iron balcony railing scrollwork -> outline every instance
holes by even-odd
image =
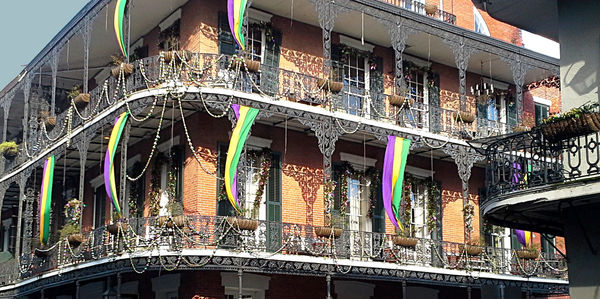
[[[152,265],[172,270],[179,266],[201,268],[206,260],[218,252],[229,251],[233,254],[243,252],[259,258],[275,258],[279,255],[301,255],[321,257],[336,260],[370,261],[427,267],[533,277],[566,279],[566,262],[559,254],[544,253],[531,260],[518,258],[514,250],[484,246],[474,254],[467,250],[464,244],[428,239],[417,239],[415,246],[409,247],[394,244],[392,234],[345,230],[337,238],[333,235],[324,237],[316,234],[316,227],[298,224],[253,220],[254,226],[243,226],[230,217],[187,215],[177,220],[163,217],[133,218],[116,230],[104,227],[85,233],[84,242],[76,248],[65,240],[57,243],[41,254],[37,249],[23,254],[20,259],[20,279],[25,279],[56,270],[67,271],[68,267],[94,261],[112,262],[117,258],[131,259],[131,265],[136,272],[142,272]],[[186,254],[186,249],[203,249],[206,256],[200,257]],[[141,267],[137,258],[143,258],[146,262]],[[15,276],[6,276],[14,281]]]
[[[511,134],[486,144],[487,168],[486,182],[487,194],[485,201],[493,200],[497,196],[514,194],[537,187],[545,186],[588,177],[600,175],[600,133],[595,133],[578,137],[574,137],[551,142],[544,137],[543,128],[536,127],[530,131]]]

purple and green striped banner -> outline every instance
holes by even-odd
[[[383,202],[386,213],[394,226],[402,230],[404,229],[401,222],[402,217],[400,217],[400,207],[402,199],[404,174],[411,141],[410,140],[394,136],[388,136],[388,141],[385,154],[382,180]]]
[[[121,218],[122,212],[118,202],[117,189],[116,181],[114,171],[114,158],[117,151],[120,139],[126,124],[129,114],[128,110],[119,115],[115,120],[115,124],[112,130],[109,140],[105,157],[104,166],[104,177],[105,189],[109,199],[112,203],[116,211]]]

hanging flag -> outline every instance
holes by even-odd
[[[52,191],[55,160],[55,156],[51,156],[46,159],[43,170],[40,197],[40,201],[38,213],[40,217],[40,242],[43,246],[47,243],[49,236],[49,231],[51,208]]]
[[[125,46],[124,37],[123,26],[124,22],[125,10],[127,6],[127,0],[117,0],[114,15],[114,27],[117,41],[124,57],[127,58],[128,56],[127,50]]]
[[[104,177],[105,189],[109,199],[112,203],[116,211],[120,217],[123,215],[118,202],[117,189],[114,171],[114,158],[117,151],[121,136],[126,124],[129,114],[128,110],[119,115],[115,120],[115,124],[112,130],[107,147],[104,164]]]
[[[519,242],[524,246],[527,247],[529,247],[531,243],[531,238],[532,234],[530,231],[526,231],[515,229],[515,233]]]
[[[237,122],[232,134],[227,154],[225,169],[225,176],[224,180],[228,199],[236,211],[241,214],[241,210],[237,194],[237,168],[244,145],[248,137],[250,130],[259,111],[258,109],[233,104],[232,107],[237,118]]]
[[[384,166],[382,179],[383,197],[384,206],[388,217],[395,226],[403,230],[402,224],[400,222],[402,217],[400,217],[400,206],[402,198],[404,173],[411,140],[393,136],[388,136],[388,143],[386,149],[384,160]]]
[[[235,40],[242,50],[245,50],[245,39],[242,33],[243,21],[247,4],[247,0],[228,0],[228,18],[230,29]]]

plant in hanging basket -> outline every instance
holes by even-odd
[[[175,200],[171,200],[167,205],[166,208],[170,215],[171,216],[161,216],[158,218],[160,227],[163,227],[166,223],[166,227],[171,228],[175,227],[182,228],[186,225],[187,219],[183,214],[183,208],[181,204]]]
[[[13,141],[6,141],[1,143],[0,144],[0,152],[6,158],[13,158],[17,156],[18,154],[18,145]]]
[[[90,94],[88,93],[83,93],[80,85],[76,85],[72,87],[72,88],[67,94],[68,98],[72,99],[74,103],[78,108],[82,108],[86,106],[89,103],[90,99]]]
[[[123,220],[118,220],[114,222],[114,223],[107,226],[107,230],[112,234],[115,235],[119,234],[119,231],[126,232],[128,231],[129,225],[128,223],[121,221]]]
[[[475,116],[473,113],[464,111],[460,111],[458,112],[454,112],[453,115],[453,119],[457,122],[461,122],[469,124],[474,122],[475,118]]]
[[[514,127],[513,130],[514,133],[530,131],[531,129],[531,128],[527,126],[518,125]]]
[[[554,115],[544,120],[541,129],[545,138],[552,142],[586,135],[600,131],[600,114],[594,110],[598,107],[598,104],[589,104],[574,108],[566,112]]]
[[[61,240],[67,240],[71,246],[76,247],[80,245],[83,241],[83,236],[81,232],[79,223],[85,206],[80,200],[74,198],[67,202],[64,207],[64,213],[66,220],[66,224],[61,228],[59,232]]]
[[[336,238],[340,237],[342,233],[342,229],[337,227],[323,226],[318,226],[320,227],[315,227],[314,230],[315,234],[319,237],[331,238],[332,236]]]
[[[131,75],[133,72],[133,65],[125,62],[125,58],[121,56],[118,56],[114,55],[110,57],[112,58],[114,67],[111,70],[111,75],[116,78],[120,77],[121,72],[126,76]]]
[[[231,69],[237,70],[239,67],[239,70],[243,71],[246,69],[250,72],[259,72],[260,68],[260,61],[256,61],[249,58],[245,58],[234,56],[232,59],[231,65]]]
[[[163,51],[160,53],[164,56],[163,57],[165,63],[169,63],[175,59],[175,62],[179,63],[180,62],[189,60],[190,56],[191,56],[189,51],[183,50],[179,50],[177,51]]]
[[[259,223],[259,221],[254,219],[249,219],[238,217],[227,217],[226,220],[231,226],[239,230],[255,231],[258,227]]]
[[[45,128],[50,130],[56,126],[56,116],[50,115],[52,114],[48,111],[40,111],[40,119],[45,125],[47,127]]]
[[[330,78],[325,79],[323,78],[319,78],[317,82],[317,84],[319,88],[324,90],[328,90],[333,93],[338,93],[342,91],[344,85],[343,82],[335,81]]]
[[[425,11],[427,15],[432,16],[436,15],[438,11],[438,6],[434,4],[426,4],[425,7]]]
[[[404,247],[413,248],[417,245],[418,241],[419,240],[415,238],[406,233],[406,232],[401,230],[397,230],[396,235],[392,236],[392,242],[394,245],[398,245]]]
[[[461,252],[465,252],[468,256],[478,256],[482,254],[483,250],[483,249],[480,245],[479,239],[475,238],[470,240],[469,240],[464,244],[459,244],[459,249]]]
[[[532,244],[528,246],[519,250],[515,251],[517,257],[523,259],[535,259],[539,256],[540,252],[540,249],[538,244]]]

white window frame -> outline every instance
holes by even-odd
[[[167,192],[168,182],[168,174],[169,170],[167,169],[168,165],[164,163],[161,167],[161,173],[160,186],[161,194],[159,216],[168,216],[168,212],[166,206],[168,203],[168,196]],[[171,148],[175,146],[180,144],[180,136],[178,135],[172,138],[172,140],[166,141],[158,145],[157,149],[160,154],[168,153]]]
[[[488,27],[487,24],[483,18],[483,17],[479,11],[475,6],[473,6],[474,26],[474,31],[483,35],[490,36],[490,32]]]
[[[350,201],[349,209],[347,214],[349,221],[350,230],[372,232],[372,223],[371,218],[366,217],[366,213],[369,208],[369,193],[371,181],[367,178],[360,182],[358,182],[358,187],[359,189],[357,194],[351,194],[353,185],[356,179],[348,178],[348,198]],[[370,167],[374,167],[377,161],[376,159],[361,156],[343,152],[340,152],[340,160],[349,163],[355,170],[364,171]]]
[[[246,143],[246,151],[259,151],[266,148],[269,149],[271,148],[272,140],[255,136],[250,136]],[[245,181],[246,192],[244,201],[246,207],[252,207],[254,203],[255,197],[256,192],[258,188],[258,182],[253,182],[249,172],[247,172],[246,183]],[[266,220],[267,218],[266,198],[267,190],[266,191],[267,186],[266,185],[263,193],[258,213],[257,220]],[[246,216],[249,217],[251,216],[252,210],[247,208],[246,211]],[[252,192],[248,191],[252,190]]]
[[[415,208],[414,200],[413,196],[415,196],[414,190],[411,187],[411,213],[410,217],[411,221],[411,227],[409,228],[415,237],[428,239],[431,235],[431,231],[430,233],[427,226],[428,213],[427,215],[427,205],[428,195],[429,190],[423,184],[417,184],[418,191],[422,191],[422,194],[418,193],[415,195],[423,197],[420,199],[422,202],[418,209]],[[411,166],[406,166],[405,172],[410,174],[416,179],[424,182],[426,180],[430,179],[435,173],[435,171],[425,169]],[[418,219],[421,221],[414,221],[416,220],[415,216],[417,210],[423,215]],[[417,230],[417,226],[423,229],[420,231]]]

